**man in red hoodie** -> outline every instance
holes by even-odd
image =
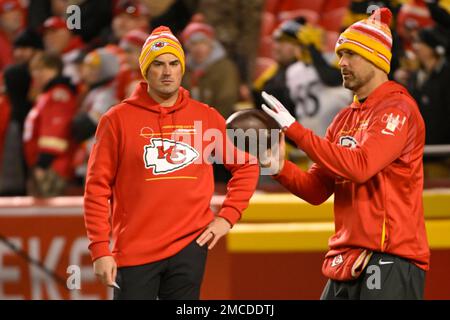
[[[55,16],[51,16],[44,21],[43,26],[43,40],[45,51],[52,54],[59,56],[62,60],[64,64],[63,75],[70,78],[73,84],[78,86],[81,82],[77,60],[82,53],[82,51],[85,45],[82,39],[79,35],[75,35],[72,31],[67,28],[66,20],[60,17]]]
[[[233,154],[239,153],[226,138],[224,118],[213,108],[191,99],[188,92],[180,86],[185,67],[184,52],[178,40],[166,26],[155,29],[145,42],[139,60],[142,75],[147,80],[138,84],[130,98],[113,107],[102,116],[98,125],[95,142],[89,159],[85,193],[85,220],[95,272],[104,285],[114,286],[114,299],[198,299],[206,260],[207,248],[212,249],[219,239],[225,235],[240,217],[256,187],[259,174],[258,162],[245,153],[242,165],[229,161],[229,154],[223,150],[230,148]],[[209,206],[214,190],[214,179],[211,163],[205,159],[211,156],[222,159],[233,176],[228,185],[228,193],[219,212],[215,217]],[[207,137],[206,130],[218,132],[211,142]],[[110,250],[110,232],[114,243]],[[188,140],[196,141],[200,138],[200,144]]]
[[[337,115],[328,129],[324,140],[297,122],[277,99],[263,92],[263,96],[269,107],[263,105],[263,109],[283,127],[287,136],[315,162],[307,172],[302,171],[292,163],[283,159],[283,143],[277,156],[275,151],[271,160],[278,161],[280,170],[275,173],[275,178],[293,193],[312,204],[319,205],[334,193],[335,234],[329,239],[330,250],[326,255],[322,271],[329,279],[321,299],[423,299],[425,272],[429,267],[430,256],[425,227],[422,202],[423,176],[422,160],[425,137],[424,123],[415,101],[402,86],[387,79],[390,68],[392,37],[388,26],[392,13],[384,7],[374,12],[371,17],[353,24],[342,33],[336,44],[344,86],[355,93],[354,102]]]
[[[23,138],[23,145],[26,162],[29,168],[29,182],[27,188],[28,194],[37,197],[50,197],[63,195],[68,182],[72,179],[73,175],[72,161],[76,147],[76,143],[72,137],[70,129],[71,122],[76,112],[75,98],[77,93],[69,78],[62,76],[63,65],[61,59],[57,56],[46,53],[36,53],[30,61],[30,70],[34,89],[40,93],[35,104],[27,115],[24,125]]]

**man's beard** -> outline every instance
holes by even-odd
[[[354,91],[358,90],[362,85],[361,81],[353,76],[351,78],[343,79],[343,86],[347,89]]]
[[[163,97],[167,97],[167,98],[172,96],[178,92],[179,86],[175,86],[173,87],[163,87],[158,89],[158,91],[159,95]]]
[[[358,91],[363,86],[370,81],[370,79],[374,77],[374,73],[373,71],[368,73],[365,77],[359,77],[355,76],[355,74],[351,72],[349,78],[348,76],[346,80],[343,76],[343,86],[348,89],[354,92]]]

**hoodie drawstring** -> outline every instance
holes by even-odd
[[[162,149],[165,150],[164,143],[164,136],[163,131],[162,122],[166,115],[166,111],[163,107],[159,107],[161,108],[160,111],[158,119],[159,130],[162,144]]]

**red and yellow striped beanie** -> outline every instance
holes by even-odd
[[[169,28],[165,26],[161,26],[153,30],[153,31],[148,37],[143,45],[139,60],[141,72],[145,80],[147,77],[147,72],[150,65],[157,56],[167,53],[170,53],[176,56],[180,61],[182,69],[183,75],[185,70],[185,57],[183,49],[179,41],[173,34]]]
[[[340,50],[347,49],[357,53],[374,64],[388,74],[390,70],[390,64],[392,56],[391,50],[392,46],[392,35],[389,26],[392,15],[391,11],[387,8],[379,8],[368,18],[357,22],[348,27],[340,36],[335,47],[335,51],[337,54]]]

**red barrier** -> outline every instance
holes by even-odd
[[[82,211],[83,198],[79,197],[62,197],[45,200],[40,200],[30,197],[17,197],[15,198],[0,198],[0,300],[5,299],[106,299],[112,297],[112,290],[105,287],[98,282],[92,270],[92,265],[88,250],[88,240],[86,236]],[[213,208],[222,201],[224,197],[215,197],[212,204]],[[44,268],[39,267],[40,262]]]
[[[82,213],[82,198],[76,197],[57,198],[44,201],[27,198],[0,198],[0,238],[6,238],[7,244],[0,239],[0,299],[111,299],[111,290],[104,287],[95,279],[87,247],[87,241]],[[209,253],[202,291],[201,299],[318,299],[326,280],[321,274],[320,270],[324,253],[320,252],[258,253],[231,253],[227,250],[225,238]],[[425,299],[450,299],[450,276],[448,272],[450,264],[450,249],[432,250],[431,270],[427,275]],[[223,197],[214,197],[212,204],[215,208],[223,201]],[[43,271],[35,262],[40,262],[51,275]],[[27,262],[31,258],[36,264]],[[15,248],[15,253],[10,246]]]
[[[81,210],[82,198],[59,198],[46,201],[37,201],[32,198],[6,198],[0,200],[0,235],[6,238],[9,243],[0,240],[0,299],[104,299],[109,297],[106,288],[102,287],[97,281],[92,270],[92,266],[87,247],[88,243]],[[25,257],[11,250],[11,245],[15,246],[17,250],[24,251],[30,258],[41,262],[53,275],[46,274],[43,269],[27,261]]]

